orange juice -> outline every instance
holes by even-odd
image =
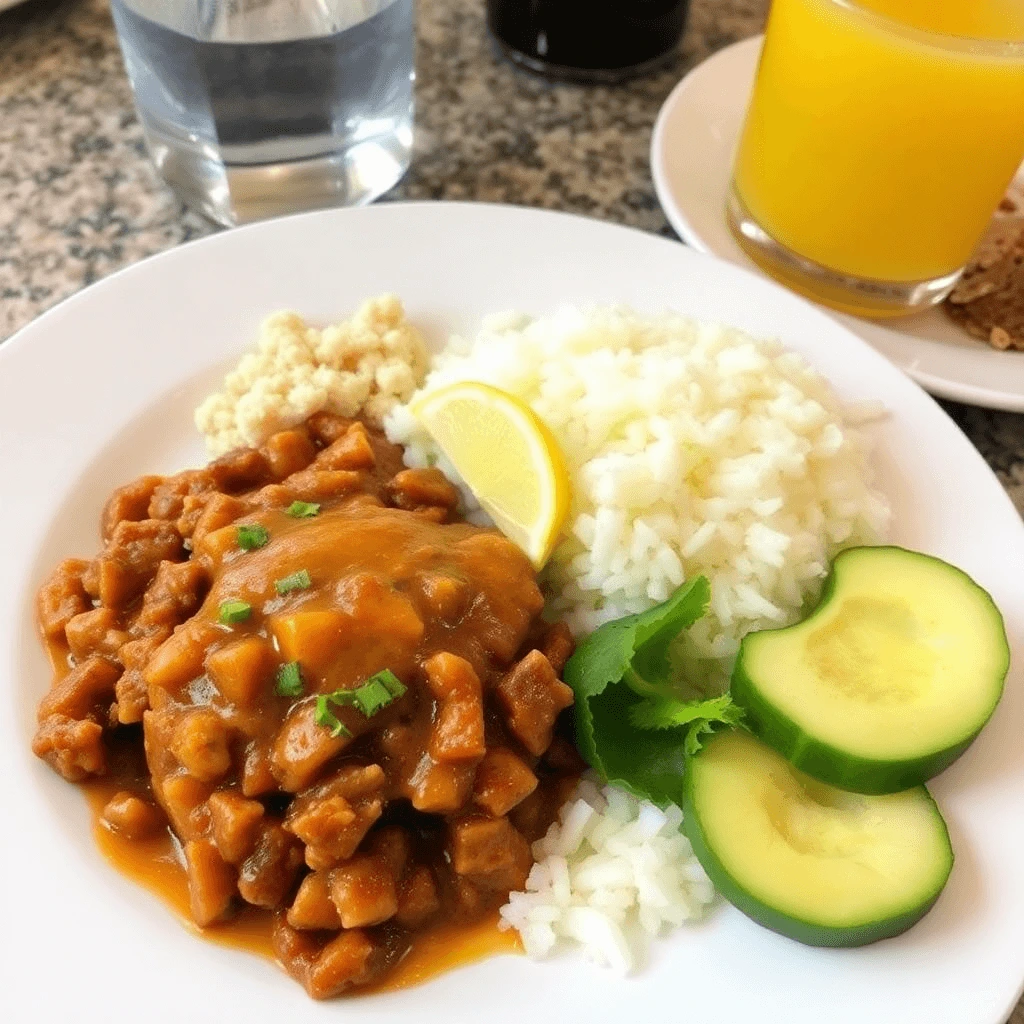
[[[878,282],[919,282],[945,278],[963,267],[1024,155],[1024,41],[1024,0],[774,0],[755,88],[737,154],[734,175],[734,193],[763,231],[790,252],[838,274]]]

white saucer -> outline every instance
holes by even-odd
[[[748,268],[758,269],[736,243],[727,225],[724,214],[734,149],[752,86],[762,39],[760,35],[725,48],[691,71],[672,92],[659,113],[653,136],[651,158],[655,189],[665,214],[677,233],[692,246]],[[1024,413],[1024,352],[1000,352],[969,336],[937,309],[891,322],[893,326],[836,313],[832,314],[935,395],[975,405]]]

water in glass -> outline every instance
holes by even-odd
[[[222,224],[234,224],[298,210],[369,202],[392,186],[408,167],[412,141],[414,0],[112,0],[112,7],[139,112],[153,159],[164,178],[183,199]]]

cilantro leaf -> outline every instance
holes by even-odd
[[[687,727],[684,750],[687,755],[692,755],[700,749],[701,737],[711,732],[715,724],[736,725],[742,720],[744,710],[735,704],[728,693],[721,696],[700,700],[685,701],[665,699],[645,700],[631,706],[628,713],[632,724],[639,729],[650,730],[672,729],[683,726]]]
[[[684,723],[670,723],[655,729],[638,728],[633,719],[633,707],[658,699],[683,704],[673,694],[669,654],[671,641],[705,614],[710,600],[710,586],[706,578],[699,577],[679,588],[667,601],[647,611],[605,624],[583,641],[565,667],[565,680],[575,693],[576,737],[581,754],[606,780],[661,805],[680,800],[688,734],[700,714]]]

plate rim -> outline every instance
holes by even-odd
[[[655,241],[679,247],[678,241],[635,228],[599,220],[591,217],[560,211],[551,211],[525,206],[512,206],[508,204],[462,202],[458,203],[441,203],[429,201],[412,203],[392,203],[350,211],[327,211],[327,217],[345,217],[351,212],[373,217],[382,210],[394,210],[393,215],[400,216],[400,208],[417,207],[435,211],[440,207],[472,208],[476,210],[498,211],[504,214],[514,211],[550,220],[557,219],[573,221],[595,226],[604,233],[609,229],[628,232],[635,236],[642,236],[645,246]],[[73,312],[74,304],[88,294],[100,291],[117,277],[139,271],[140,267],[167,258],[179,258],[176,254],[189,248],[192,243],[188,243],[164,251],[112,274],[93,285],[62,301],[21,329],[0,347],[0,375],[6,367],[7,360],[2,353],[25,332],[29,332],[27,338],[23,338],[11,352],[21,351],[26,342],[30,342],[35,330],[48,329],[43,322],[48,316]],[[927,404],[929,420],[937,413],[940,421],[957,431],[964,450],[970,449],[972,461],[982,468],[1000,495],[1007,508],[1012,509],[1012,503],[990,468],[985,463],[980,454],[958,430],[946,412],[924,395],[916,385],[898,374],[894,374],[894,386],[898,376],[900,388],[907,387],[908,399],[912,394],[914,404],[922,401]],[[798,296],[793,295],[773,282],[765,280],[746,268],[740,267],[718,257],[697,252],[680,247],[677,251],[685,254],[683,260],[694,259],[729,268],[729,275],[748,275],[752,281],[760,281],[760,287],[786,297],[786,302],[799,304],[810,318],[817,318],[823,312]],[[265,222],[248,227],[194,240],[197,245],[233,244],[218,241],[251,230],[257,232],[272,222]],[[862,339],[857,338],[857,347],[863,349],[858,358],[885,362],[883,357]],[[14,735],[21,737],[20,723],[16,721],[7,722],[0,720],[0,734],[7,732],[6,725],[10,725]],[[324,217],[323,211],[296,215],[282,220],[319,219]],[[0,636],[7,637],[9,631],[17,645],[19,639],[16,624],[0,628]],[[841,323],[831,320],[831,330],[837,329],[850,337],[858,337]],[[1024,539],[1024,524],[1017,520],[1014,526],[1018,546]],[[14,718],[9,715],[10,705],[9,701],[0,710],[0,719]],[[55,498],[51,515],[57,514],[59,507]],[[13,752],[0,752],[0,763]],[[17,580],[19,587],[26,581],[19,576]],[[26,753],[19,748],[17,752],[20,758]],[[4,604],[4,597],[0,594],[0,605]],[[1019,985],[1024,989],[1024,976]],[[32,761],[25,755],[24,760]]]

